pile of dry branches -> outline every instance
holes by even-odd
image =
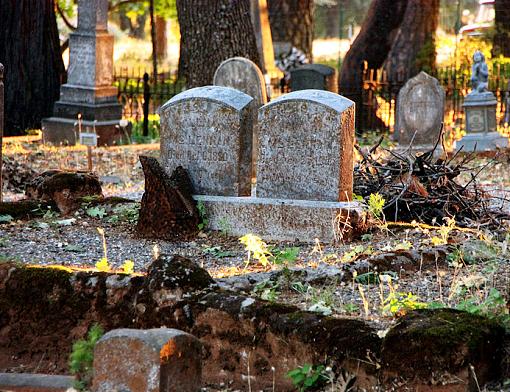
[[[481,171],[494,164],[495,160],[490,161],[481,167],[474,169],[467,166],[476,158],[476,154],[456,154],[449,158],[435,158],[437,146],[428,152],[415,154],[409,149],[398,152],[385,149],[387,158],[375,158],[375,152],[381,145],[382,137],[377,144],[366,152],[357,145],[357,148],[363,158],[357,165],[354,172],[354,193],[367,200],[370,194],[378,193],[385,198],[384,214],[387,220],[407,222],[414,221],[431,224],[442,224],[445,217],[455,217],[457,224],[463,226],[500,226],[502,220],[510,218],[507,213],[491,208],[490,196],[483,191],[477,182],[477,178]],[[470,179],[461,184],[458,178],[461,173],[467,173]]]

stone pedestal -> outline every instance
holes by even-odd
[[[456,150],[462,149],[467,152],[476,151],[484,152],[496,150],[496,148],[504,148],[508,147],[508,138],[501,135],[497,132],[496,110],[497,100],[495,96],[490,92],[476,93],[471,93],[467,96],[463,105],[465,113],[466,123],[466,135],[461,140],[456,142]]]
[[[78,114],[81,113],[83,122],[82,129],[95,127],[99,140],[99,145],[110,145],[120,142],[125,135],[118,126],[122,115],[122,108],[117,99],[117,88],[113,86],[113,51],[114,37],[107,32],[107,16],[108,4],[107,0],[80,0],[78,6],[78,29],[70,35],[70,59],[67,84],[61,86],[60,100],[54,104],[54,116],[43,120],[43,134],[45,143],[74,145],[78,139],[76,123]]]

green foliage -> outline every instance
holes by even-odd
[[[86,214],[91,217],[94,218],[103,219],[107,214],[105,208],[97,206],[93,207],[91,207],[86,209]]]
[[[132,224],[136,223],[138,221],[140,206],[140,204],[136,203],[130,203],[126,204],[121,204],[114,207],[111,216],[108,220],[108,222],[113,223],[124,222]]]
[[[384,300],[382,308],[383,313],[389,315],[396,315],[408,312],[409,311],[417,309],[424,309],[428,307],[426,303],[419,302],[418,296],[411,293],[407,293],[397,292],[392,290]]]
[[[218,223],[220,228],[221,233],[226,237],[227,237],[232,229],[232,226],[226,218],[221,218]]]
[[[369,200],[368,202],[368,206],[370,214],[374,216],[375,218],[379,219],[384,216],[383,215],[383,209],[386,202],[382,195],[378,194],[380,193],[376,193],[374,194],[370,194]]]
[[[280,265],[289,266],[295,262],[300,251],[300,247],[286,247],[281,250],[277,248],[272,249],[272,263],[275,265]]]
[[[311,388],[317,387],[323,384],[328,380],[325,365],[317,365],[306,364],[288,372],[287,375],[292,381],[294,386],[296,386],[300,392],[306,391]]]
[[[143,137],[143,120],[133,122],[131,134],[131,143],[136,144],[142,144],[155,143],[159,142],[160,138],[160,119],[158,115],[149,115],[148,122],[148,135]]]
[[[214,247],[207,247],[203,249],[203,253],[207,255],[211,255],[211,256],[219,258],[232,257],[236,255],[235,252],[229,251],[223,251],[221,247],[220,246],[216,246]]]
[[[98,340],[103,336],[104,332],[100,325],[94,324],[88,332],[87,339],[76,341],[73,345],[69,363],[71,374],[75,375],[76,379],[74,387],[80,391],[86,391],[91,385],[93,373],[93,360],[94,348]]]
[[[279,288],[279,284],[268,280],[264,280],[256,285],[253,290],[253,293],[257,295],[262,299],[271,302],[275,302],[279,295],[280,294],[278,290]]]
[[[198,230],[202,230],[206,228],[209,222],[208,218],[207,217],[205,205],[203,201],[199,200],[197,203],[197,208],[199,215],[200,219],[200,223],[198,225]]]
[[[12,221],[13,219],[13,217],[12,216],[7,214],[8,215],[0,215],[0,223],[8,223]]]
[[[508,329],[510,329],[510,317],[505,298],[502,295],[496,288],[492,288],[486,298],[481,301],[479,297],[473,296],[467,298],[459,303],[456,308],[476,315],[480,315],[496,321],[500,323]]]
[[[387,271],[380,274],[377,272],[372,271],[359,275],[355,277],[355,282],[360,284],[367,285],[374,284],[372,285],[379,284],[381,281],[380,276],[382,275],[389,276],[393,279],[398,279],[398,275],[396,272],[392,271]]]

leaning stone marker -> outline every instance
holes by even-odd
[[[104,335],[97,344],[94,351],[94,376],[92,392],[110,392],[114,391],[125,392],[198,392],[201,388],[201,355],[202,347],[200,341],[193,336],[178,330],[162,328],[147,330],[121,329],[111,331]]]
[[[343,201],[352,200],[353,174],[354,118],[354,103],[346,98],[330,92],[317,90],[303,90],[284,95],[260,109],[259,113],[260,139],[257,168],[257,197],[302,200],[333,201]]]
[[[439,138],[444,118],[445,92],[437,80],[424,72],[422,72],[415,77],[409,80],[400,91],[398,96],[396,116],[395,135],[396,139],[400,145],[407,146],[411,143],[417,149],[426,149],[431,148],[435,145]]]
[[[208,86],[188,90],[174,97],[161,107],[161,162],[167,173],[171,173],[179,166],[184,167],[190,175],[195,191],[203,195],[249,196],[251,192],[252,148],[253,123],[252,106],[253,98],[242,92],[228,87]]]

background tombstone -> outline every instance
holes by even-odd
[[[353,173],[354,125],[355,108],[353,102],[339,95],[330,92],[317,90],[303,90],[284,95],[266,105],[259,110],[260,141],[257,168],[257,197],[302,200],[333,201],[343,201],[352,200]]]
[[[167,173],[171,174],[180,165],[188,171],[194,186],[195,193],[204,195],[247,196],[251,195],[252,147],[253,120],[252,109],[253,98],[242,92],[228,87],[208,86],[188,90],[174,97],[161,107],[161,162]]]
[[[409,80],[399,92],[397,103],[395,133],[395,137],[399,144],[403,146],[407,146],[412,143],[416,149],[430,149],[434,147],[440,135],[444,116],[445,92],[437,80],[424,72],[420,72],[417,76]]]
[[[338,92],[337,74],[335,68],[320,64],[306,64],[290,71],[291,77],[291,90],[296,91],[308,89],[324,90],[336,93]]]
[[[61,86],[61,96],[54,106],[54,116],[43,120],[43,129],[44,141],[55,144],[65,143],[70,144],[76,144],[75,124],[78,114],[82,113],[83,127],[95,127],[99,137],[99,144],[113,144],[120,141],[124,135],[117,127],[122,116],[122,108],[117,99],[117,88],[113,86],[113,52],[114,38],[107,31],[108,11],[108,0],[78,0],[78,27],[70,36],[70,53],[67,83]]]
[[[250,60],[242,57],[235,57],[226,60],[220,64],[215,73],[213,85],[231,87],[243,92],[255,99],[252,101],[253,127],[253,154],[252,161],[253,167],[252,176],[255,177],[256,160],[256,156],[258,140],[258,127],[257,123],[258,109],[267,103],[266,85],[264,77],[257,65]]]
[[[201,365],[202,347],[200,341],[193,336],[178,330],[162,328],[149,330],[121,329],[110,331],[101,338],[94,349],[94,377],[92,391],[97,392],[127,391],[134,392],[199,392],[201,388]]]

